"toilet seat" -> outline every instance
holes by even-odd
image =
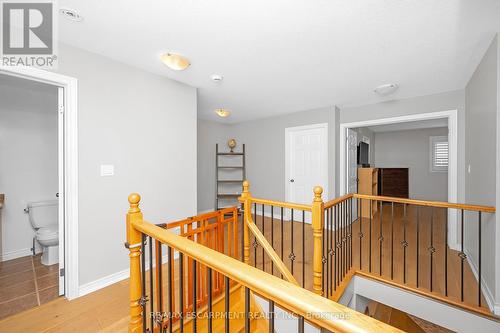
[[[39,228],[36,232],[36,236],[37,240],[42,241],[49,241],[58,239],[58,225],[49,225],[51,226]]]

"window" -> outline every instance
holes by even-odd
[[[430,172],[448,172],[449,153],[448,136],[431,136],[430,139]]]

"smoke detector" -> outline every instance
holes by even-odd
[[[75,10],[67,8],[61,8],[59,11],[61,15],[68,19],[72,21],[79,22],[83,20],[83,17]]]
[[[211,74],[211,78],[214,83],[219,83],[223,81],[223,77],[221,75],[217,74],[213,74],[212,76]]]
[[[391,84],[384,84],[379,86],[374,89],[374,92],[378,94],[379,95],[388,95],[394,93],[399,87],[398,85],[394,83],[389,83]]]

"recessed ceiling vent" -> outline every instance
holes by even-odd
[[[394,83],[389,83],[391,84],[384,84],[379,86],[374,89],[374,92],[382,96],[389,95],[395,92],[399,87],[398,85]]]
[[[60,14],[69,20],[79,22],[83,20],[83,17],[75,10],[67,8],[61,8],[60,10]]]

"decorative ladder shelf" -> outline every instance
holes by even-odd
[[[245,144],[242,145],[242,152],[220,152],[218,144],[216,144],[216,164],[215,181],[216,185],[215,188],[215,210],[230,206],[239,206],[237,199],[241,194],[242,185],[243,181],[246,177],[245,150]],[[240,160],[238,166],[237,164],[221,165],[219,159],[221,156],[227,164],[229,159],[233,159]],[[234,192],[236,183],[240,185],[237,193]],[[239,171],[237,176],[242,178],[235,179],[235,171]],[[232,177],[228,176],[224,177],[224,173],[228,174]],[[220,204],[222,200],[225,204],[224,205]]]

